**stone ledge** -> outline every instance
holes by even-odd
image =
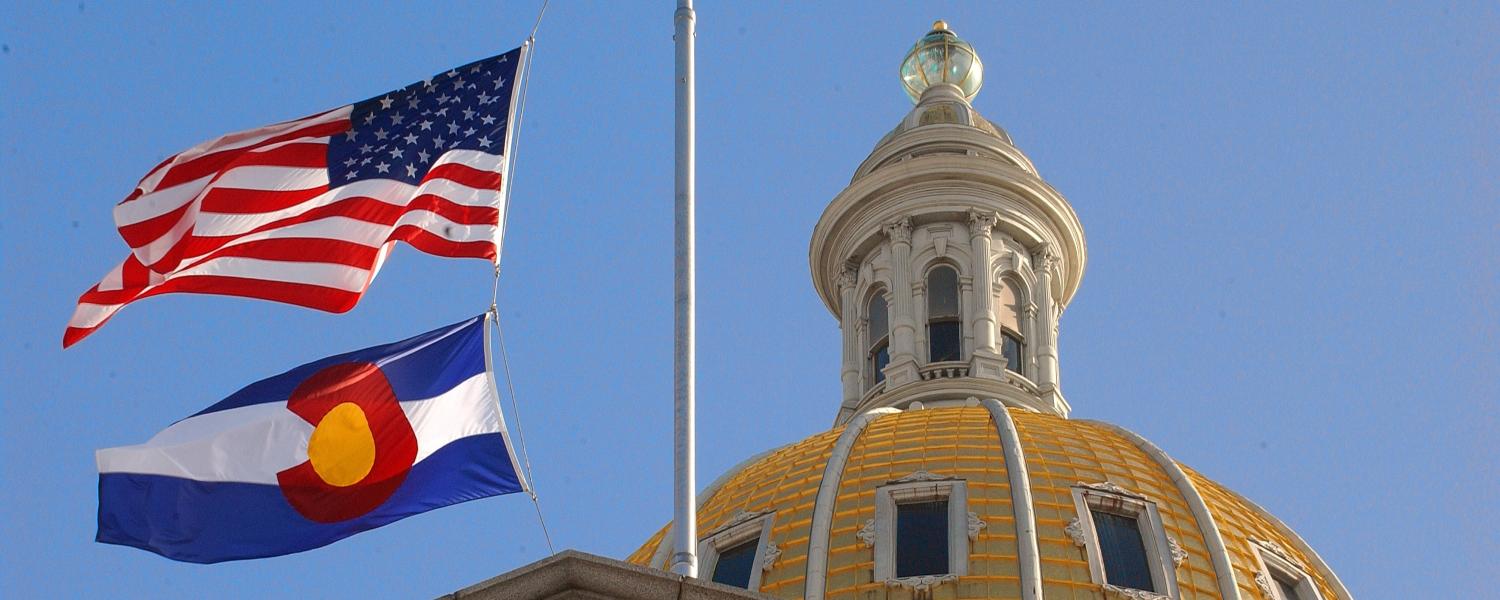
[[[684,577],[666,572],[573,550],[565,551],[442,597],[446,599],[463,600],[513,599],[518,600],[577,600],[590,599],[647,600],[763,600],[771,597],[741,589]]]

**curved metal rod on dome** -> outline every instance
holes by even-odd
[[[1084,422],[1105,427],[1117,432],[1128,439],[1157,463],[1174,483],[1187,502],[1202,535],[1212,560],[1216,579],[1222,600],[1241,600],[1226,546],[1211,512],[1195,486],[1182,468],[1159,447],[1134,432],[1119,426],[1098,421],[1086,420]]]
[[[804,595],[804,600],[823,600],[826,584],[826,572],[834,505],[842,475],[853,445],[868,424],[881,416],[903,412],[897,408],[884,407],[869,410],[854,417],[845,427],[834,444],[823,473],[815,501],[810,527]]]
[[[982,400],[981,404],[988,410],[995,425],[1003,453],[1012,496],[1012,503],[1016,527],[1021,591],[1021,600],[1042,600],[1042,577],[1038,539],[1036,528],[1033,499],[1031,493],[1029,476],[1017,429],[1005,406],[1000,401],[991,398]]]
[[[1317,552],[1298,534],[1277,517],[1256,503],[1235,491],[1225,490],[1237,497],[1275,527],[1281,534],[1294,543],[1305,556],[1311,559],[1315,567],[1324,578],[1326,583],[1334,589],[1340,600],[1351,600],[1353,596],[1334,572]]]

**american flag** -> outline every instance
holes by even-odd
[[[81,297],[63,338],[64,349],[96,330],[126,304],[140,298],[174,292],[231,295],[284,302],[332,312],[346,312],[357,303],[396,241],[404,241],[423,252],[448,257],[496,258],[500,242],[509,128],[521,48],[460,67],[392,92],[301,119],[225,135],[172,156],[150,171],[113,213],[119,230],[132,254]]]

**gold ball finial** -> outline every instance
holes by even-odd
[[[949,31],[948,25],[945,20],[936,20],[931,28],[935,31]]]

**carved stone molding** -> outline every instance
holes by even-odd
[[[1028,319],[1030,318],[1034,318],[1038,310],[1038,306],[1034,303],[1028,303],[1023,307],[1023,311]]]
[[[1056,268],[1060,261],[1057,255],[1050,244],[1043,246],[1033,253],[1032,258],[1033,269],[1038,272],[1045,271],[1051,272]]]
[[[1079,482],[1074,485],[1081,487],[1103,492],[1145,500],[1149,499],[1141,494],[1127,489],[1112,482],[1103,482],[1091,483]]]
[[[859,273],[859,265],[851,261],[845,263],[841,269],[837,280],[840,288],[851,288],[856,285]]]
[[[1302,562],[1292,555],[1286,548],[1276,541],[1266,540],[1255,538],[1251,538],[1251,542],[1262,549],[1271,553],[1300,569],[1306,570]]]
[[[926,575],[889,579],[884,582],[889,587],[898,587],[910,589],[914,600],[930,600],[932,596],[932,590],[943,583],[957,580],[957,576],[952,574],[944,574],[942,575]]]
[[[903,243],[909,244],[911,240],[912,222],[911,217],[903,217],[893,222],[887,224],[882,227],[882,230],[892,242]]]
[[[987,523],[979,518],[977,514],[973,512],[967,512],[967,528],[968,536],[971,541],[977,541],[977,537],[981,529],[987,528]]]
[[[764,511],[753,512],[742,510],[738,510],[727,523],[719,528],[721,530],[730,528],[760,517],[768,513]]]
[[[1262,572],[1255,575],[1254,582],[1265,600],[1275,600],[1272,581],[1266,573]]]
[[[768,540],[766,546],[764,557],[761,565],[762,571],[769,571],[777,561],[782,553],[782,550],[778,547],[774,541]]]
[[[1127,588],[1113,585],[1107,583],[1102,585],[1105,597],[1110,599],[1129,600],[1170,600],[1169,596],[1153,592],[1131,588]]]
[[[938,256],[946,256],[947,254],[948,239],[946,235],[941,236],[934,236],[933,238],[934,250]]]
[[[873,548],[876,540],[876,520],[872,518],[865,521],[862,527],[856,532],[856,536],[862,541],[867,548]]]
[[[985,211],[970,210],[968,216],[971,236],[986,236],[990,235],[992,229],[998,221],[999,217],[997,213]]]
[[[1075,545],[1081,548],[1086,546],[1087,540],[1082,523],[1078,517],[1074,517],[1065,528],[1065,532],[1071,539]]]
[[[954,478],[947,476],[937,474],[923,470],[919,470],[895,480],[888,482],[890,484],[930,481],[944,481],[953,480]]]
[[[1188,557],[1188,553],[1174,537],[1168,536],[1167,539],[1170,552],[1173,562],[1176,567],[1181,567]]]

